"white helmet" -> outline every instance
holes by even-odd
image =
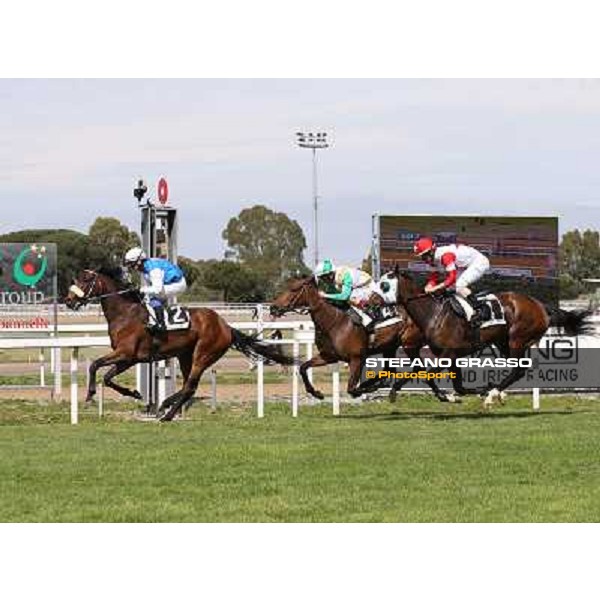
[[[129,265],[135,265],[142,260],[146,259],[146,255],[143,250],[139,247],[130,248],[126,253],[124,257],[124,264]]]

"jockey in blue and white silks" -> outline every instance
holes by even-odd
[[[164,315],[164,303],[168,298],[184,292],[188,288],[183,272],[180,267],[165,259],[159,258],[148,258],[140,247],[136,247],[127,251],[124,258],[124,264],[139,271],[142,275],[145,285],[141,286],[140,291],[144,296],[144,302],[149,309],[149,314],[156,318],[156,330],[166,330]]]

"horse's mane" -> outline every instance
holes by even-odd
[[[125,273],[122,267],[118,266],[107,265],[103,265],[96,269],[97,273],[106,277],[112,280],[117,286],[121,290],[126,289],[130,287],[130,283],[125,280]]]
[[[132,287],[132,283],[125,278],[125,272],[123,268],[119,266],[103,265],[96,269],[97,273],[110,279],[116,286],[118,291],[131,290],[127,293],[122,295],[123,297],[128,298],[137,302],[141,302],[141,296],[138,290]]]

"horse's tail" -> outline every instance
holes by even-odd
[[[594,327],[589,318],[593,314],[593,310],[589,309],[582,309],[570,311],[558,308],[553,308],[546,306],[546,310],[550,319],[549,327],[555,327],[563,329],[566,334],[572,336],[590,334],[595,332]]]
[[[231,328],[232,338],[232,346],[249,357],[256,360],[262,357],[282,365],[294,365],[298,361],[284,353],[278,346],[261,341],[252,336],[247,335],[234,328]]]

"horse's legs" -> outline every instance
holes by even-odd
[[[491,407],[495,398],[501,398],[504,396],[503,391],[511,385],[522,378],[526,373],[527,370],[523,367],[518,366],[513,368],[499,384],[489,391],[484,400],[484,407]],[[522,347],[517,347],[511,346],[508,354],[510,358],[521,358],[525,355],[526,349]]]
[[[132,390],[118,384],[113,381],[112,379],[125,371],[136,363],[132,361],[121,361],[111,367],[109,371],[104,375],[103,380],[104,384],[124,396],[135,398],[137,400],[141,400],[143,395],[137,390]]]
[[[321,366],[337,362],[338,358],[328,358],[324,357],[320,354],[318,354],[300,365],[299,370],[306,392],[315,397],[322,400],[325,397],[323,393],[315,388],[314,387],[309,380],[307,372],[309,368]]]
[[[202,345],[197,345],[193,355],[193,362],[188,376],[184,384],[183,388],[165,400],[161,408],[170,407],[168,411],[158,418],[161,421],[171,421],[184,404],[193,396],[198,386],[201,377],[205,370],[221,358],[227,350],[228,346],[223,347],[219,349],[212,349],[212,351],[205,351]]]
[[[189,378],[193,362],[193,353],[191,352],[187,354],[178,356],[178,360],[183,378],[184,387]],[[161,414],[175,402],[177,401],[183,389],[166,398],[161,405],[160,410]]]
[[[192,352],[178,356],[178,360],[184,383],[188,378],[190,374],[193,362],[193,353]]]
[[[94,396],[96,392],[96,375],[99,368],[100,368],[118,363],[124,360],[122,353],[115,349],[114,351],[93,361],[92,362],[89,368],[89,383],[86,398],[86,403],[92,402]]]
[[[441,402],[448,402],[452,400],[450,398],[445,391],[441,390],[434,379],[425,379],[426,383],[431,389],[437,399]],[[402,379],[394,379],[394,381],[390,395],[390,402],[396,402],[396,391],[400,389],[407,384],[410,380],[406,378]],[[420,348],[405,348],[404,350],[408,357],[413,360],[420,358]],[[422,371],[423,368],[415,367],[412,372],[417,372]],[[427,372],[435,373],[440,369],[432,369]]]
[[[363,394],[363,389],[360,382],[363,363],[362,356],[353,356],[349,362],[349,375],[347,389],[348,394],[354,397],[358,397]]]

